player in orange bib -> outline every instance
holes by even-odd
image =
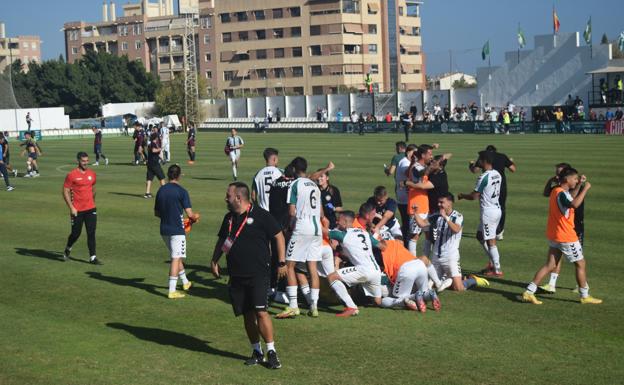
[[[414,155],[415,158],[408,171],[408,177],[404,184],[409,188],[408,195],[408,214],[411,218],[415,214],[420,216],[421,218],[426,219],[428,215],[429,202],[428,199],[428,190],[433,189],[433,184],[428,180],[428,176],[426,172],[427,166],[433,157],[432,152],[432,146],[423,144],[418,147]],[[428,228],[420,228],[412,219],[409,227],[410,233],[408,237],[408,249],[413,255],[417,255],[417,242],[422,231],[427,232]],[[424,254],[428,256],[429,243],[425,236]]]
[[[565,168],[558,175],[559,185],[551,191],[549,199],[549,213],[546,232],[549,243],[549,249],[546,263],[539,269],[521,297],[523,301],[538,305],[543,304],[534,296],[539,284],[544,277],[552,271],[563,256],[570,262],[574,263],[576,268],[576,277],[579,288],[581,304],[599,304],[603,301],[589,296],[589,289],[586,278],[586,266],[580,242],[574,228],[574,212],[582,203],[591,185],[583,176],[580,182],[585,184],[579,191],[577,195],[573,198],[570,191],[575,189],[579,182],[579,178],[577,170],[573,168]]]

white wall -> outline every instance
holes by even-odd
[[[8,109],[0,110],[0,121],[2,125],[0,129],[11,132],[27,130],[28,128],[25,117],[29,111],[33,121],[31,125],[31,129],[36,130],[63,129],[70,127],[69,116],[64,114],[64,107],[55,107],[53,108],[40,108],[18,109]]]
[[[155,102],[138,102],[136,103],[112,103],[106,104],[102,106],[102,115],[106,117],[122,115],[130,113],[135,115],[139,117],[147,117],[149,118],[154,116],[155,108]]]

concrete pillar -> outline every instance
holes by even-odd
[[[114,2],[111,2],[110,7],[110,20],[112,21],[116,21],[116,6]]]
[[[105,41],[105,51],[108,53],[110,53],[109,48],[109,42],[107,41]]]
[[[108,20],[108,5],[106,1],[105,0],[102,6],[102,20],[105,22],[109,21]]]

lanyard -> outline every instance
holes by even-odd
[[[233,238],[232,237],[232,242],[234,242],[238,237],[245,226],[252,206],[251,207],[251,204],[247,210],[246,215]],[[231,215],[229,222],[229,225],[228,234],[231,234],[233,223],[233,219]]]

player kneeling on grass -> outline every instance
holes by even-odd
[[[385,241],[378,241],[363,229],[352,227],[355,216],[353,211],[346,210],[340,213],[338,221],[338,230],[329,231],[329,238],[340,243],[342,247],[342,254],[347,257],[353,266],[339,269],[327,276],[330,286],[346,306],[343,312],[336,315],[340,317],[347,317],[358,314],[359,310],[349,295],[344,284],[351,286],[361,284],[366,296],[372,297],[376,305],[381,305],[381,270],[373,255],[372,248],[376,247],[383,251],[386,246]]]
[[[563,255],[570,262],[574,263],[576,268],[576,278],[579,289],[581,304],[599,304],[603,301],[589,296],[589,289],[586,278],[586,266],[580,242],[574,228],[575,209],[581,205],[591,185],[583,176],[580,181],[584,185],[573,199],[570,191],[575,189],[579,182],[579,177],[577,170],[573,168],[564,168],[558,175],[559,185],[551,191],[549,199],[549,213],[546,234],[549,241],[549,249],[546,263],[539,269],[521,297],[523,301],[539,305],[543,303],[534,296],[542,279],[554,269]]]
[[[195,221],[199,218],[199,214],[193,212],[189,195],[186,189],[179,185],[179,181],[181,174],[181,168],[177,165],[173,165],[169,167],[167,174],[170,181],[159,189],[156,196],[154,210],[155,216],[160,218],[160,233],[170,253],[171,261],[169,280],[169,285],[168,298],[173,299],[183,298],[185,295],[176,290],[178,278],[182,280],[184,290],[188,291],[192,285],[186,276],[182,259],[186,259],[186,241],[184,223],[182,219],[185,212],[191,221]]]
[[[438,276],[444,281],[450,277],[452,280],[452,289],[456,291],[463,291],[475,286],[489,286],[489,282],[485,279],[472,275],[468,276],[466,279],[462,279],[460,260],[459,247],[462,235],[463,215],[457,211],[453,209],[454,197],[451,193],[446,193],[440,196],[437,203],[439,210],[437,213],[430,215],[428,219],[422,219],[419,215],[414,215],[414,219],[420,227],[429,227],[431,232],[432,240],[432,251],[431,256],[433,265]]]

